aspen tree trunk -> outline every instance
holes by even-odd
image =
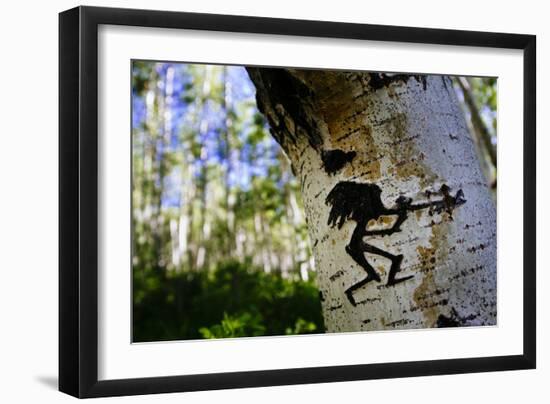
[[[496,324],[496,212],[450,79],[444,76],[432,76],[287,69],[249,68],[248,72],[256,87],[258,107],[267,118],[273,135],[285,151],[300,182],[317,271],[317,278],[327,331],[334,332]]]

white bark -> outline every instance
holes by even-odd
[[[332,332],[496,324],[496,211],[476,157],[475,150],[449,79],[441,76],[414,76],[306,70],[248,69],[257,90],[258,105],[270,123],[274,135],[290,158],[294,170],[301,183],[306,215],[312,243],[327,331]],[[406,211],[399,231],[361,237],[362,241],[351,242],[360,217],[370,219],[367,231],[392,228],[399,216],[390,212],[403,205],[395,203],[399,197],[412,198],[409,207],[432,203],[432,207]],[[338,183],[364,184],[348,195],[340,195],[348,205],[356,207],[355,213],[338,213],[335,200],[326,198]],[[367,269],[358,263],[363,256],[379,276],[350,292],[350,288],[367,278]],[[394,257],[393,261],[380,255],[357,251],[361,242],[373,246]],[[365,189],[381,189],[381,200],[386,210],[375,209],[374,199]],[[402,262],[393,263],[400,270],[394,274],[398,283],[388,285],[391,263],[401,254]],[[329,224],[331,210],[334,220]]]

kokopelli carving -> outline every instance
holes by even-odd
[[[331,190],[326,199],[326,204],[332,206],[329,216],[328,223],[331,227],[337,226],[340,230],[346,221],[352,220],[357,223],[349,243],[346,247],[346,252],[367,272],[367,277],[345,291],[348,299],[355,307],[356,303],[353,297],[353,292],[371,281],[382,282],[379,275],[365,257],[365,253],[374,254],[389,259],[391,264],[386,285],[392,286],[411,278],[415,275],[406,276],[398,278],[396,274],[400,272],[403,255],[395,255],[369,244],[362,239],[367,236],[389,235],[401,231],[400,227],[407,218],[410,211],[425,209],[438,213],[445,211],[451,215],[454,208],[466,202],[464,195],[461,189],[453,196],[449,193],[450,189],[447,185],[443,185],[439,192],[442,196],[441,200],[412,204],[412,199],[401,196],[396,200],[394,207],[390,208],[385,207],[381,199],[381,190],[376,184],[349,182],[340,182]],[[383,229],[368,230],[369,221],[379,219],[383,216],[398,216],[391,227]]]

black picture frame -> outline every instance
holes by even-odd
[[[175,12],[87,7],[78,7],[59,14],[59,319],[59,390],[80,398],[267,386],[481,372],[535,368],[536,364],[536,181],[535,140],[536,100],[536,36],[526,35],[373,25]],[[257,371],[98,381],[98,140],[98,28],[100,24],[317,37],[496,48],[518,49],[523,51],[524,74],[523,107],[524,176],[523,239],[524,258],[523,277],[523,355],[472,358]]]

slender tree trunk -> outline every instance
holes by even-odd
[[[207,245],[210,234],[210,215],[207,208],[209,188],[208,179],[208,149],[206,146],[206,137],[209,130],[209,123],[204,110],[200,112],[199,129],[199,138],[201,142],[201,146],[199,170],[199,176],[200,182],[197,188],[197,195],[199,199],[200,209],[200,221],[197,253],[195,266],[199,270],[203,269],[207,264]],[[206,66],[204,73],[204,78],[202,92],[202,96],[203,104],[211,92],[212,82],[212,66]]]
[[[165,264],[163,257],[163,241],[162,230],[163,220],[161,212],[163,189],[164,166],[163,159],[159,158],[163,150],[162,146],[163,140],[160,117],[162,116],[164,109],[164,101],[160,87],[159,76],[155,72],[152,77],[152,81],[154,88],[148,103],[148,114],[154,119],[148,120],[148,131],[151,137],[151,147],[149,159],[150,169],[151,202],[149,206],[150,212],[145,217],[150,217],[153,249],[155,253],[154,264],[155,268],[164,270]]]
[[[495,145],[492,144],[491,135],[485,123],[482,118],[474,100],[470,82],[466,77],[459,77],[454,79],[459,86],[464,98],[464,102],[468,110],[468,114],[470,117],[470,124],[475,135],[475,141],[476,147],[484,157],[480,163],[485,176],[489,182],[490,186],[493,191],[493,196],[496,197],[496,183],[497,151]]]
[[[225,115],[222,134],[223,138],[225,159],[226,163],[223,181],[224,182],[225,196],[224,205],[226,217],[227,235],[225,253],[226,257],[232,257],[235,250],[235,216],[234,209],[235,199],[234,184],[231,183],[231,175],[234,169],[233,160],[233,123],[233,91],[231,83],[228,76],[228,68],[224,65],[222,79],[222,97],[221,104]]]
[[[249,68],[248,72],[256,86],[258,106],[268,120],[274,136],[288,155],[301,186],[310,236],[312,242],[326,327],[329,332],[496,324],[496,219],[495,208],[478,163],[473,144],[449,78],[442,76],[387,75],[375,73]]]
[[[472,123],[477,134],[478,134],[482,141],[486,151],[489,155],[492,165],[496,167],[497,165],[497,157],[496,148],[492,143],[491,136],[487,127],[483,120],[479,111],[475,103],[471,88],[470,82],[465,77],[459,77],[457,81],[463,93],[465,102],[468,107],[471,117]]]

